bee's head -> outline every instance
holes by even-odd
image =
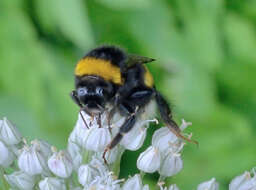
[[[84,76],[81,81],[81,79],[79,79],[77,84],[76,85],[76,89],[78,98],[81,103],[82,103],[84,111],[85,111],[89,114],[93,115],[95,114],[102,113],[105,109],[106,102],[110,100],[114,93],[114,88],[112,84],[97,76],[92,76],[88,75],[90,76]]]

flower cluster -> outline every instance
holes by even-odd
[[[27,190],[122,190],[149,190],[149,186],[143,183],[143,172],[152,173],[157,171],[160,175],[158,184],[160,190],[179,190],[176,184],[164,188],[164,179],[178,173],[183,167],[183,162],[181,158],[181,152],[185,143],[174,135],[167,127],[163,127],[155,131],[152,140],[152,145],[142,152],[137,160],[137,166],[141,173],[127,179],[118,179],[121,156],[125,150],[137,150],[142,146],[146,136],[148,126],[150,122],[157,122],[157,119],[147,120],[139,120],[131,131],[123,138],[118,146],[107,152],[106,157],[108,164],[105,164],[102,155],[106,146],[117,133],[125,119],[118,114],[114,114],[113,123],[109,128],[106,115],[102,115],[101,119],[97,118],[93,118],[84,113],[81,113],[74,128],[69,137],[66,149],[58,151],[55,147],[42,140],[34,140],[29,143],[22,137],[15,125],[6,119],[0,120],[0,164],[2,183],[4,189]],[[229,186],[229,190],[256,190],[256,182],[255,171],[252,176],[248,171],[233,179]],[[219,186],[214,178],[198,185],[197,190],[218,190]],[[192,123],[183,121],[180,127],[183,130]]]
[[[180,139],[175,136],[167,127],[163,127],[155,131],[153,135],[152,141],[152,145],[145,151],[141,153],[137,161],[137,168],[144,172],[151,173],[158,171],[162,179],[166,177],[172,176],[178,173],[183,167],[183,162],[181,158],[181,152],[185,143]],[[183,130],[188,126],[192,124],[183,120],[182,120],[181,130]]]

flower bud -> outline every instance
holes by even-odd
[[[103,174],[107,174],[108,172],[108,167],[104,164],[103,159],[99,159],[96,155],[94,155],[91,160],[89,164],[92,168],[96,169],[101,175]],[[102,158],[102,155],[101,156]]]
[[[161,159],[160,154],[158,149],[152,146],[150,146],[150,147],[145,150],[147,151],[142,152],[139,157],[137,161],[137,168],[141,170],[142,171],[149,173],[152,173],[159,169],[160,165],[160,161]]]
[[[179,189],[176,184],[172,184],[174,185],[170,185],[168,189],[169,190],[179,190]]]
[[[159,174],[162,176],[169,177],[174,175],[181,171],[181,170],[183,167],[183,162],[181,158],[180,154],[169,152],[166,157],[163,159],[159,170]]]
[[[170,144],[174,144],[178,142],[179,140],[176,135],[171,132],[167,127],[161,127],[161,128],[155,131],[152,138],[152,145],[156,147],[160,150],[160,152],[164,153],[165,152],[170,148]]]
[[[150,190],[149,187],[149,185],[144,185],[142,189],[143,190]]]
[[[89,129],[84,125],[80,125],[77,121],[77,123],[70,135],[68,141],[71,142],[75,143],[80,146],[82,147],[84,143],[84,142],[87,138],[89,131]]]
[[[234,178],[229,185],[229,190],[240,190],[243,185],[249,181],[250,181],[251,177],[249,172],[247,171],[245,172],[241,175]]]
[[[70,155],[72,159],[74,169],[77,170],[78,170],[78,169],[82,162],[82,151],[81,149],[77,144],[70,141],[68,142],[68,146],[67,148],[68,152]]]
[[[24,146],[20,155],[18,158],[18,165],[21,171],[23,171],[29,174],[29,175],[44,174],[48,174],[49,172],[47,165],[47,158],[41,149],[40,143],[38,143],[32,142],[32,145],[30,146],[26,145]]]
[[[1,140],[0,142],[0,166],[5,167],[6,167],[10,166],[13,162],[15,158],[15,156],[9,149]]]
[[[42,153],[42,154],[45,158],[49,158],[50,157],[52,153],[51,149],[51,145],[45,141],[44,140],[40,140],[34,139],[36,140],[31,141],[31,144],[37,148],[40,153]]]
[[[219,185],[216,181],[215,178],[212,178],[211,180],[204,182],[198,185],[197,190],[207,190],[205,189],[210,190],[217,190],[219,189]]]
[[[3,123],[0,126],[0,139],[1,139],[8,145],[12,145],[17,144],[21,142],[21,137],[22,137],[20,133],[16,127],[5,117],[4,117],[1,123]]]
[[[39,182],[39,186],[40,190],[66,190],[66,187],[63,179],[60,179],[52,177],[47,177],[45,178]]]
[[[135,126],[130,132],[125,135],[124,136],[120,144],[124,146],[126,149],[134,151],[139,149],[143,144],[146,136],[147,129],[143,127],[137,127]]]
[[[143,186],[142,183],[140,176],[140,175],[137,174],[135,175],[131,178],[128,179],[124,184],[122,190],[138,190],[142,189]]]
[[[66,178],[70,177],[71,173],[72,173],[73,167],[72,160],[70,156],[67,152],[63,151],[58,151],[60,152],[54,152],[52,156],[49,158],[48,162],[48,166],[51,171],[57,176],[59,177]]]
[[[33,186],[34,187],[36,182],[34,177],[27,174],[21,171],[17,171],[9,175],[6,175],[4,176],[6,180],[10,185],[11,187],[17,189],[15,188],[22,190],[33,190]]]
[[[111,136],[109,130],[106,128],[91,128],[90,130],[89,128],[89,133],[84,143],[84,148],[88,150],[91,150],[96,152],[100,151],[104,151],[105,147],[109,144],[111,140]]]
[[[235,186],[234,182],[233,183],[234,186],[229,190],[255,190],[256,188],[256,179],[255,172],[253,177],[249,176],[248,177],[249,172],[247,175],[248,176],[241,176],[241,178],[239,179],[238,179],[239,177],[238,175],[238,178],[233,180],[238,180],[235,183],[237,183],[236,185],[238,186]],[[240,183],[241,184],[237,184],[239,183],[240,180]],[[245,179],[240,179],[243,178]],[[254,172],[256,171],[252,171]],[[251,178],[248,178],[249,177]]]
[[[78,180],[81,185],[85,186],[86,184],[90,184],[91,181],[95,179],[95,177],[99,175],[99,173],[94,169],[88,165],[83,165],[79,167],[78,172]]]

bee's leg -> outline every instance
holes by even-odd
[[[109,112],[107,116],[107,120],[109,129],[111,130],[111,120],[113,117],[116,110],[116,107],[113,107]]]
[[[191,142],[195,144],[198,144],[198,142],[190,139],[186,137],[181,134],[181,130],[180,129],[176,123],[172,118],[172,114],[168,104],[161,94],[160,93],[156,91],[156,100],[161,117],[163,119],[164,123],[166,123],[168,128],[178,137],[183,139],[189,142]]]
[[[113,148],[122,140],[123,136],[127,133],[134,127],[136,120],[136,118],[141,109],[150,101],[154,92],[150,89],[147,89],[143,88],[143,89],[135,91],[122,102],[118,107],[121,112],[127,115],[127,117],[125,121],[121,127],[120,128],[118,134],[117,134],[106,148],[103,154],[103,158],[105,163],[107,163],[105,157],[106,153]]]
[[[107,152],[113,148],[120,142],[124,135],[132,129],[136,121],[136,117],[137,109],[135,111],[128,116],[124,123],[120,128],[119,132],[118,133],[112,140],[109,145],[108,144],[104,151],[103,156],[103,158],[106,165],[107,163],[106,159],[105,157]]]
[[[79,99],[78,98],[77,93],[74,89],[70,94],[70,95],[72,99],[80,108],[80,109],[79,113],[84,123],[87,128],[88,130],[89,128],[81,112],[83,107]]]

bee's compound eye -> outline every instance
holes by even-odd
[[[87,88],[80,88],[77,90],[78,96],[84,96],[87,92]]]
[[[102,95],[103,95],[103,89],[99,87],[96,88],[96,93]]]

